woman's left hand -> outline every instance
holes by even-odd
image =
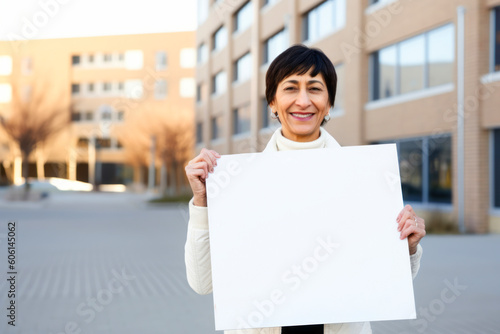
[[[398,224],[398,231],[400,231],[400,239],[408,238],[409,252],[411,256],[417,251],[417,247],[421,239],[426,235],[425,226],[425,222],[423,218],[418,217],[411,206],[412,205],[406,205],[401,211],[398,216],[396,220]]]

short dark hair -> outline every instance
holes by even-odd
[[[302,75],[306,73],[312,68],[311,76],[314,77],[319,74],[321,74],[327,86],[330,105],[334,107],[335,98],[337,87],[337,75],[334,66],[330,60],[321,50],[314,48],[310,48],[302,44],[298,44],[290,47],[275,58],[268,68],[266,75],[266,99],[268,104],[272,103],[275,97],[278,85],[283,80],[291,75],[297,74]]]

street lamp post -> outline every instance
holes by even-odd
[[[155,163],[156,143],[156,138],[153,134],[151,137],[151,142],[150,157],[151,155],[150,162],[149,170],[148,185],[148,189],[149,193],[154,191],[155,183]]]

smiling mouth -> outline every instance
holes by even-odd
[[[313,116],[315,114],[311,113],[291,113],[292,116],[299,118],[308,118]]]

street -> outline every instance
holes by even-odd
[[[0,201],[0,263],[1,277],[7,277],[7,227],[9,221],[16,221],[16,269],[15,327],[8,325],[8,293],[11,286],[7,278],[1,278],[0,289],[2,310],[0,332],[29,334],[94,333],[146,334],[151,333],[221,333],[214,330],[212,295],[200,296],[193,292],[187,284],[184,263],[184,246],[188,219],[187,204],[147,205],[147,195],[94,193],[54,193],[45,201],[29,203]],[[419,274],[414,282],[418,319],[410,321],[372,322],[373,333],[500,333],[500,235],[442,236],[428,235],[422,242],[424,253]]]

